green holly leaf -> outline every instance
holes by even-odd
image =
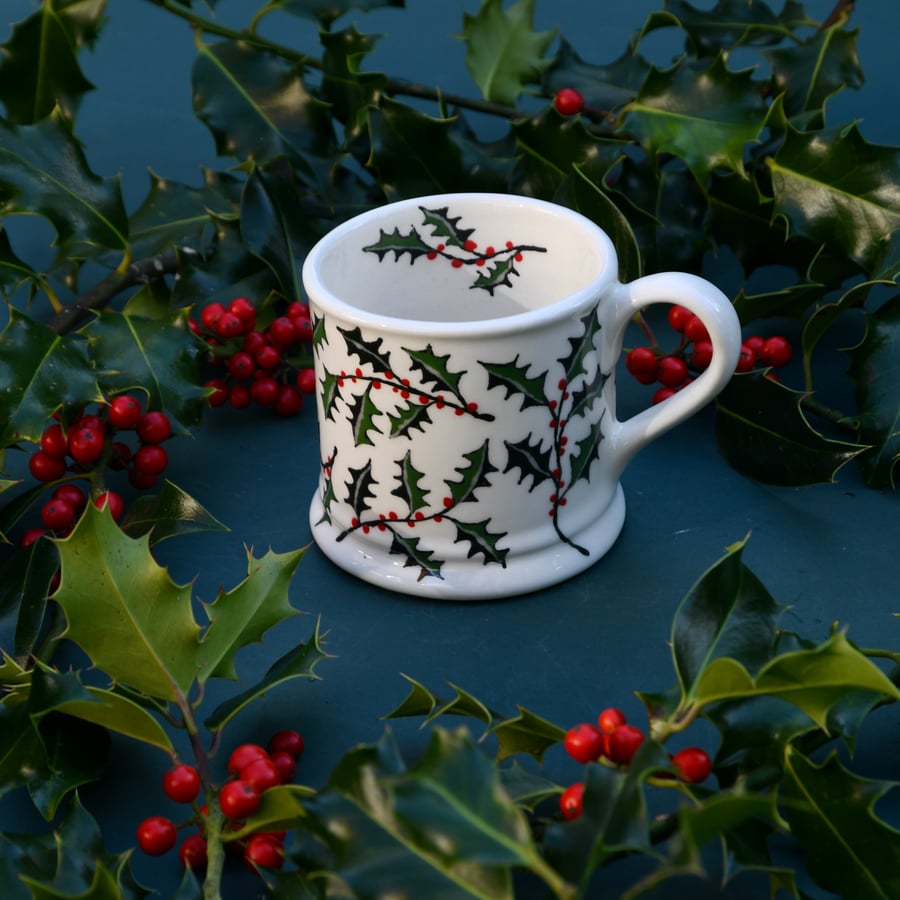
[[[704,183],[714,169],[721,167],[744,174],[744,153],[747,145],[759,142],[768,110],[750,71],[732,72],[727,67],[724,56],[719,54],[705,67],[699,68],[683,62],[666,71],[653,68],[644,83],[636,100],[626,106],[622,115],[622,129],[635,135],[651,155],[670,153],[682,159],[700,183]]]
[[[876,802],[898,784],[863,778],[849,771],[833,753],[822,764],[816,764],[792,748],[788,748],[785,763],[785,778],[781,793],[781,811],[793,834],[803,846],[806,867],[817,884],[841,896],[887,900],[900,892],[900,832],[875,813]]]
[[[304,86],[300,65],[269,52],[257,49],[249,43],[224,41],[208,45],[202,42],[202,30],[198,29],[196,43],[198,54],[191,73],[195,115],[211,130],[219,154],[263,164],[281,156],[288,157],[301,176],[312,177],[313,159],[333,154],[333,134],[326,107],[311,96]]]
[[[254,814],[246,819],[233,832],[229,831],[229,840],[240,841],[257,832],[267,832],[296,828],[305,816],[303,801],[315,794],[313,789],[298,784],[280,784],[268,789],[261,794],[259,806]]]
[[[533,27],[535,0],[517,0],[504,9],[501,0],[485,0],[476,15],[464,14],[464,25],[461,37],[466,43],[466,68],[486,100],[513,106],[527,84],[533,84],[551,61],[544,56],[555,36],[555,31],[536,32]]]
[[[502,760],[523,753],[532,756],[539,764],[548,749],[559,744],[564,739],[565,730],[520,705],[517,714],[493,723],[489,730],[498,740],[497,759]]]
[[[895,186],[900,180],[900,149],[867,143],[855,126],[800,133],[788,124],[782,146],[767,160],[771,174],[775,213],[786,221],[791,232],[824,244],[852,259],[868,274],[874,274],[893,264],[884,257],[887,249],[900,259],[900,245],[889,243],[900,227],[900,199],[896,195]]]
[[[0,61],[0,97],[6,109],[6,119],[17,124],[32,124],[50,115],[57,106],[68,119],[73,119],[84,94],[95,86],[86,78],[78,62],[77,53],[86,38],[92,37],[99,25],[105,2],[86,3],[81,0],[42,4],[39,10],[14,25]]]
[[[558,361],[563,365],[567,384],[565,390],[581,375],[585,368],[584,363],[587,356],[595,350],[595,337],[602,329],[596,312],[592,311],[581,318],[582,330],[580,334],[569,338],[570,352]]]
[[[15,126],[0,120],[0,215],[37,214],[47,219],[56,231],[56,245],[60,258],[79,258],[92,253],[95,247],[118,250],[125,254],[128,247],[128,223],[118,179],[98,177],[90,171],[81,147],[61,113],[55,112],[33,125]]]
[[[390,361],[389,351],[382,351],[383,338],[377,338],[373,340],[367,340],[362,336],[361,329],[357,327],[351,330],[338,329],[345,342],[349,354],[358,356],[362,365],[368,363],[376,373],[385,374],[393,371]]]
[[[823,111],[827,99],[845,87],[859,89],[864,81],[857,54],[857,42],[858,30],[847,31],[842,23],[817,31],[809,41],[767,51],[762,54],[771,62],[774,92],[781,96],[785,113],[789,118],[806,113]]]
[[[215,708],[211,714],[205,719],[204,724],[209,730],[221,730],[240,712],[255,700],[279,686],[297,678],[312,680],[320,679],[314,670],[322,660],[332,658],[323,648],[318,621],[311,637],[305,642],[301,642],[285,653],[273,663],[260,680],[239,694],[232,696]]]
[[[548,402],[545,392],[546,373],[532,377],[527,374],[531,364],[520,365],[518,354],[513,360],[507,363],[481,363],[488,373],[488,390],[501,386],[505,391],[505,399],[515,396],[521,396],[521,409],[533,406],[546,406]]]
[[[199,384],[198,369],[201,348],[188,327],[186,311],[178,313],[168,321],[116,312],[101,312],[84,331],[89,341],[96,367],[103,373],[102,380],[107,390],[114,394],[138,386],[147,392],[149,409],[163,409],[179,423],[187,425],[199,422],[206,398],[206,389]]]
[[[795,705],[812,718],[819,728],[827,729],[829,710],[850,693],[858,690],[875,692],[892,700],[900,700],[900,691],[881,670],[849,642],[843,633],[837,633],[817,647],[779,654],[762,667],[755,676],[751,676],[746,667],[731,657],[720,657],[705,665],[694,687],[694,698],[697,703],[703,705],[755,696],[771,696]]]
[[[550,97],[563,88],[573,88],[583,96],[586,106],[599,110],[611,112],[634,100],[650,68],[650,64],[640,55],[634,47],[630,46],[613,62],[601,66],[584,62],[569,41],[561,36],[559,47],[551,66],[545,71],[542,84],[543,92]]]
[[[421,576],[441,577],[441,571],[442,561],[434,557],[434,550],[421,547],[421,539],[401,534],[391,528],[391,540],[390,553],[405,558],[404,567],[418,567],[421,571]]]
[[[160,490],[154,494],[144,494],[135,498],[127,508],[120,522],[121,529],[131,537],[136,538],[148,533],[151,546],[165,539],[178,535],[214,531],[229,531],[227,527],[211,515],[199,502],[169,480],[164,479]]]
[[[490,518],[476,523],[462,521],[454,517],[452,521],[456,528],[455,542],[469,544],[467,559],[479,554],[484,557],[485,563],[497,563],[505,567],[505,559],[509,552],[509,548],[498,548],[498,543],[506,536],[506,532],[498,533],[489,531],[491,522]]]
[[[0,382],[8,388],[0,393],[0,447],[6,447],[23,440],[38,441],[51,414],[62,406],[79,407],[103,399],[97,383],[97,373],[90,363],[83,342],[60,336],[43,325],[34,321],[15,308],[11,306],[7,326],[0,335]]]
[[[368,506],[369,501],[375,496],[371,488],[375,481],[371,469],[371,459],[360,469],[349,468],[351,479],[348,489],[347,502],[356,513],[358,518],[363,518],[362,514]]]
[[[405,252],[409,255],[410,264],[428,253],[433,249],[421,237],[414,227],[406,234],[401,233],[398,227],[395,227],[392,232],[388,233],[381,229],[379,239],[374,243],[363,248],[364,251],[376,254],[381,262],[387,253],[394,253],[394,261],[399,260]]]
[[[420,373],[423,384],[434,385],[434,392],[449,391],[462,400],[459,383],[464,372],[452,372],[448,364],[451,357],[449,353],[442,356],[436,355],[430,343],[422,350],[403,348],[412,360],[411,370]]]
[[[0,296],[8,298],[25,283],[29,283],[29,301],[38,286],[47,284],[43,276],[16,255],[9,240],[8,234],[5,228],[0,224]]]
[[[252,643],[261,642],[265,633],[274,626],[299,613],[290,603],[288,594],[290,582],[305,550],[279,554],[271,551],[257,559],[248,550],[248,575],[240,584],[229,591],[221,591],[214,602],[205,607],[209,622],[200,645],[198,657],[200,667],[197,678],[202,682],[212,677],[236,679],[235,658],[238,651]]]
[[[850,351],[851,366],[848,373],[854,384],[858,407],[859,439],[873,448],[860,457],[867,483],[874,486],[894,486],[897,465],[900,460],[900,353],[900,295],[895,295],[872,313],[866,313],[866,333],[862,341]]]
[[[416,469],[411,460],[411,451],[408,450],[400,464],[400,472],[395,478],[399,485],[390,493],[400,498],[406,505],[411,514],[426,507],[427,503],[426,496],[428,492],[420,486],[424,473]]]
[[[460,476],[459,480],[446,482],[453,506],[472,499],[475,491],[480,487],[486,487],[491,485],[486,476],[498,470],[490,462],[488,452],[488,443],[486,440],[480,447],[462,455],[467,464],[454,470]]]
[[[517,442],[503,441],[507,451],[507,464],[503,471],[505,474],[518,468],[520,473],[517,483],[521,485],[526,478],[530,478],[529,492],[533,491],[538,485],[552,477],[553,463],[553,453],[551,447],[543,447],[540,441],[532,444],[528,435],[521,440]]]
[[[414,428],[424,432],[427,425],[431,424],[432,420],[429,411],[429,406],[416,402],[410,402],[402,406],[398,407],[396,411],[388,414],[390,425],[390,433],[391,437],[403,436],[412,438],[410,433]]]
[[[698,56],[714,56],[724,50],[740,47],[775,45],[786,39],[794,40],[796,27],[809,24],[802,5],[794,0],[787,0],[781,13],[776,16],[766,3],[758,2],[748,5],[740,0],[720,0],[712,10],[697,9],[685,0],[664,0],[664,11],[651,14],[642,31],[642,37],[658,28],[676,26],[684,31],[689,45]]]
[[[689,698],[693,695],[708,666],[718,658],[727,657],[740,663],[753,673],[772,658],[781,610],[758,578],[742,561],[742,553],[747,541],[742,541],[729,548],[727,553],[701,576],[681,602],[672,623],[670,642],[674,664],[683,697]]]
[[[348,402],[348,409],[355,446],[375,444],[370,436],[370,432],[381,433],[373,421],[381,412],[372,397],[373,391],[373,385],[369,382],[362,394],[354,395]]]
[[[804,395],[761,375],[749,373],[734,376],[716,400],[716,434],[720,452],[737,471],[766,483],[782,485],[802,485],[823,482],[832,482],[841,467],[867,449],[866,445],[846,442],[827,438],[813,428],[803,411],[802,402]]]
[[[604,438],[602,423],[602,415],[597,422],[593,423],[588,434],[575,444],[575,449],[570,458],[570,484],[574,484],[582,478],[589,478],[591,464],[599,458],[600,446]]]
[[[166,569],[158,565],[150,552],[148,538],[132,539],[126,536],[113,520],[108,508],[100,510],[90,503],[69,537],[57,541],[61,560],[61,583],[53,597],[66,615],[65,637],[79,645],[97,667],[116,682],[162,700],[173,700],[188,693],[199,667],[198,650],[199,628],[193,617],[190,586],[177,586],[170,578]],[[103,628],[95,627],[102,620]]]

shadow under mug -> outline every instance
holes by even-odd
[[[605,232],[580,214],[556,204],[513,195],[460,192],[389,203],[347,221],[321,239],[304,260],[303,279],[313,318],[321,471],[309,514],[315,542],[336,565],[371,583],[408,594],[465,601],[514,596],[559,583],[586,569],[610,549],[624,524],[625,506],[619,476],[636,451],[701,408],[724,386],[735,369],[741,341],[739,323],[729,299],[705,279],[682,273],[655,274],[620,284],[614,246]],[[702,318],[714,350],[709,368],[670,398],[621,422],[616,415],[615,369],[627,325],[635,313],[653,303],[678,303]]]

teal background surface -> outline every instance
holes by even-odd
[[[404,673],[446,695],[452,681],[497,710],[514,712],[517,703],[563,726],[590,719],[604,706],[617,705],[638,722],[643,710],[633,691],[666,689],[675,681],[666,641],[677,602],[727,545],[751,535],[744,558],[786,610],[783,625],[813,638],[823,640],[834,622],[848,625],[851,638],[863,646],[898,645],[896,563],[899,536],[897,495],[865,487],[852,465],[842,470],[835,484],[793,489],[766,486],[741,477],[717,454],[709,408],[641,452],[622,478],[628,511],[624,531],[609,555],[588,572],[557,588],[501,602],[452,605],[384,593],[339,572],[312,546],[301,564],[291,592],[294,605],[310,614],[296,619],[247,652],[240,674],[248,680],[308,633],[319,616],[334,660],[321,664],[318,683],[293,683],[243,714],[227,735],[228,743],[259,739],[282,727],[298,727],[308,742],[297,780],[314,786],[322,784],[341,753],[356,743],[376,741],[387,726],[381,718],[406,696]],[[219,587],[236,585],[246,572],[245,546],[286,552],[311,541],[306,509],[315,485],[318,461],[314,408],[310,403],[297,420],[280,421],[261,414],[223,410],[207,416],[196,437],[172,443],[169,477],[199,499],[232,532],[183,538],[161,546],[161,555],[177,582],[195,580],[197,597],[211,601]],[[95,173],[122,176],[128,206],[136,208],[148,187],[147,171],[196,185],[201,167],[220,167],[210,135],[192,114],[189,77],[194,39],[187,25],[139,0],[114,0],[104,35],[82,66],[99,89],[84,100],[77,128]],[[385,35],[365,67],[474,95],[456,35],[479,4],[409,0],[408,8],[348,16],[361,30]],[[863,135],[872,142],[900,144],[900,118],[896,115],[898,7],[896,0],[861,0],[854,15],[866,85],[828,103],[832,124],[860,119]],[[166,810],[157,786],[167,763],[163,755],[116,741],[108,785],[84,791],[85,801],[106,826],[113,851],[133,845],[134,828],[144,816]],[[558,28],[588,62],[610,62],[659,3],[642,0],[614,4],[592,0],[537,0],[537,28]],[[856,764],[877,777],[900,780],[896,711],[873,716],[862,733]],[[685,880],[658,896],[753,898],[764,896],[759,880],[747,875],[722,891],[715,885]],[[179,877],[177,860],[154,861],[135,855],[137,875],[167,896]],[[610,871],[591,897],[617,898],[640,864],[626,863]],[[315,33],[300,19],[282,17],[278,40],[315,50]],[[242,24],[257,5],[249,0],[221,0],[215,12],[230,24]],[[413,756],[428,738],[415,721],[389,725]],[[557,778],[576,780],[580,769],[559,750],[547,754],[546,770]],[[51,237],[37,222],[17,231],[21,252],[46,245]],[[5,799],[0,802],[0,827],[38,827]],[[0,29],[36,7],[31,1],[3,0]],[[251,898],[258,887],[252,874],[235,872],[229,897]],[[661,63],[677,52],[660,32],[644,48]],[[625,378],[620,383],[623,408],[636,408],[647,396]],[[812,18],[822,18],[833,4],[814,0],[805,4]],[[898,819],[898,803],[889,803],[882,812]],[[691,742],[714,741],[701,727]],[[813,897],[828,896],[805,884]]]

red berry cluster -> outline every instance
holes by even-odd
[[[207,380],[204,385],[209,389],[208,402],[212,408],[228,404],[235,408],[245,408],[253,405],[270,408],[280,415],[291,416],[301,411],[304,396],[315,391],[315,377],[308,348],[313,328],[308,305],[298,302],[289,303],[284,315],[276,317],[263,330],[257,330],[257,310],[249,299],[238,296],[227,307],[215,301],[202,308],[199,321],[191,318],[190,323],[193,332],[203,338],[210,349],[210,362],[217,367],[224,367],[225,372]]]
[[[568,754],[576,761],[583,764],[600,761],[619,766],[628,766],[645,739],[644,733],[637,727],[628,723],[625,716],[620,710],[611,707],[600,712],[596,726],[590,723],[580,723],[567,730],[563,743]],[[702,748],[688,747],[670,756],[675,775],[683,781],[696,784],[705,780],[711,774],[712,766],[710,757]],[[559,803],[561,812],[566,819],[572,820],[581,816],[584,787],[584,782],[575,782],[562,793]]]
[[[107,469],[127,471],[129,482],[140,490],[152,488],[168,465],[168,453],[162,445],[173,434],[169,417],[163,411],[144,411],[140,400],[131,394],[119,394],[106,403],[98,405],[95,412],[82,414],[66,428],[58,420],[47,426],[42,433],[38,449],[29,457],[29,471],[36,480],[46,483],[61,481],[40,511],[43,527],[59,536],[71,530],[87,501],[86,493],[74,482],[80,480],[98,482],[97,475]],[[115,520],[121,516],[124,506],[121,496],[114,491],[102,490],[94,498],[94,503],[101,508],[108,504]],[[25,547],[45,532],[40,528],[28,530],[21,540]],[[133,432],[138,441],[134,448],[123,440],[122,432]]]
[[[669,325],[681,337],[676,351],[667,353],[645,346],[636,346],[628,352],[625,359],[626,370],[640,383],[649,385],[657,383],[661,385],[652,396],[654,405],[665,400],[692,381],[692,373],[702,372],[711,364],[713,349],[707,329],[698,316],[681,306],[671,305],[667,316]],[[743,342],[735,371],[739,373],[752,371],[758,364],[764,367],[782,367],[790,361],[792,354],[790,343],[782,336],[763,337],[754,335],[746,338]]]
[[[293,781],[298,760],[304,749],[304,740],[296,730],[287,729],[272,735],[267,747],[251,743],[242,744],[233,750],[228,761],[229,778],[219,790],[217,802],[228,823],[226,828],[241,829],[244,820],[253,815],[259,806],[261,796],[267,789]],[[177,826],[169,817],[157,815],[146,818],[138,825],[136,833],[138,846],[146,853],[154,856],[163,855],[176,846],[178,828],[195,824],[199,828],[182,840],[178,852],[182,865],[192,869],[201,869],[207,865],[207,805],[197,805],[203,786],[199,771],[191,765],[180,763],[164,774],[162,781],[163,792],[174,802],[194,805],[193,818]],[[227,848],[240,853],[250,868],[280,869],[284,861],[284,832],[255,832],[247,838],[226,843]]]

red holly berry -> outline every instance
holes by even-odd
[[[152,816],[145,819],[138,825],[136,834],[139,847],[149,855],[161,855],[167,852],[175,845],[177,834],[175,826],[168,818],[161,816]]]
[[[200,776],[196,768],[187,764],[179,764],[164,774],[162,782],[164,792],[171,799],[179,803],[192,803],[199,794],[201,786]]]
[[[200,316],[201,321],[208,330],[213,330],[217,321],[226,311],[223,305],[217,302],[213,302],[204,307]]]
[[[316,389],[316,376],[313,368],[306,368],[300,370],[297,375],[297,386],[301,392],[308,395],[314,393]]]
[[[273,764],[278,772],[280,781],[283,784],[290,783],[295,776],[297,767],[296,760],[291,754],[285,751],[275,751],[271,753],[271,760]]]
[[[193,870],[202,869],[206,866],[208,861],[207,848],[207,840],[202,834],[196,833],[187,837],[182,843],[179,848],[179,856],[180,860],[185,867]]]
[[[556,94],[554,98],[554,105],[557,111],[564,116],[572,116],[581,112],[584,108],[585,103],[583,97],[580,92],[572,88],[562,88]]]
[[[155,476],[161,474],[168,465],[168,454],[164,447],[154,444],[148,444],[140,447],[133,456],[133,464],[136,471],[142,474]]]
[[[236,379],[243,380],[252,378],[256,368],[256,362],[250,352],[242,350],[236,352],[229,357],[226,364],[228,370],[231,376]]]
[[[44,430],[40,440],[40,448],[45,452],[52,456],[63,458],[68,454],[68,444],[66,436],[61,426],[57,423],[49,426]]]
[[[86,500],[85,496],[79,487],[74,484],[69,483],[65,483],[55,487],[52,497],[65,500],[71,504],[76,511],[80,510],[85,504]]]
[[[699,341],[694,344],[691,354],[691,364],[698,370],[705,370],[710,365],[713,354],[713,348],[711,342],[707,341]]]
[[[292,729],[284,729],[272,735],[269,742],[268,747],[270,753],[281,751],[289,753],[294,759],[298,759],[302,755],[304,748],[304,740],[300,733]]]
[[[141,442],[147,444],[160,444],[169,438],[172,432],[171,423],[168,416],[163,411],[150,411],[141,416],[136,424],[136,433]]]
[[[566,750],[571,757],[578,762],[585,763],[598,760],[604,749],[604,742],[603,735],[599,729],[588,723],[579,723],[567,731],[563,742]]]
[[[142,413],[141,403],[133,396],[123,394],[117,396],[111,400],[107,410],[107,417],[111,425],[118,429],[126,430],[134,428]]]
[[[689,309],[673,303],[668,310],[667,317],[670,327],[679,333],[683,333],[688,321],[693,315]]]
[[[564,817],[569,820],[577,819],[581,815],[583,806],[584,783],[578,782],[571,785],[562,793],[559,803],[561,811]]]
[[[736,365],[735,371],[739,373],[751,371],[754,367],[757,359],[757,351],[745,341],[741,346],[738,361]]]
[[[55,481],[66,473],[66,463],[64,459],[50,454],[43,450],[38,450],[29,458],[29,471],[36,480],[43,482]]]
[[[274,835],[266,833],[259,833],[251,836],[247,843],[244,853],[244,859],[251,868],[279,869],[283,865],[284,859],[283,843]]]
[[[265,748],[255,743],[245,743],[236,747],[229,756],[227,767],[229,774],[238,775],[241,770],[251,762],[257,759],[264,759],[268,758],[268,754]]]
[[[628,765],[644,740],[644,735],[636,726],[624,724],[617,727],[608,737],[607,755],[611,761],[620,765]]]
[[[277,348],[269,344],[266,344],[253,354],[259,368],[270,370],[276,368],[281,360],[281,354]]]
[[[790,343],[785,338],[778,336],[774,336],[765,340],[759,351],[759,357],[764,365],[779,367],[784,365],[791,360],[792,353]]]
[[[659,364],[656,354],[649,347],[635,347],[626,354],[625,362],[626,370],[640,382],[644,384],[651,384],[656,380]]]
[[[251,785],[261,794],[267,790],[281,783],[280,771],[268,756],[264,758],[254,759],[239,770],[239,780]]]
[[[696,342],[709,340],[709,335],[706,327],[698,316],[692,314],[685,323],[684,334],[690,341]]]
[[[268,334],[275,346],[281,348],[285,348],[293,344],[298,342],[298,336],[294,320],[287,316],[282,316],[273,320],[268,329]]]
[[[606,708],[599,713],[598,718],[598,726],[601,732],[605,735],[611,734],[615,729],[621,725],[626,724],[626,718],[623,712],[616,708]]]
[[[229,311],[225,311],[219,316],[214,325],[214,329],[217,336],[226,340],[236,337],[244,333],[248,330],[247,325],[241,318]]]
[[[673,765],[682,780],[692,783],[699,783],[705,780],[711,773],[712,765],[710,757],[703,748],[693,747],[688,747],[677,752],[671,757]]]
[[[297,388],[291,385],[282,385],[279,390],[274,406],[275,411],[280,415],[285,416],[291,416],[299,413],[303,405],[303,396]]]
[[[119,494],[113,491],[106,490],[100,493],[94,500],[94,505],[101,510],[108,507],[114,520],[118,521],[121,517],[124,511],[124,502]]]
[[[42,506],[41,513],[41,520],[46,528],[59,532],[65,531],[74,525],[76,512],[73,505],[64,499],[53,497]]]
[[[253,814],[259,806],[260,796],[256,788],[250,783],[240,780],[225,782],[219,794],[219,803],[222,811],[227,818],[239,820],[244,819]]]
[[[250,394],[252,401],[261,406],[266,407],[272,406],[276,401],[279,395],[280,386],[273,376],[263,375],[253,381],[250,387]]]
[[[71,456],[78,462],[84,464],[89,464],[97,461],[105,449],[105,436],[99,429],[89,426],[84,426],[74,429],[68,436],[68,449]]]
[[[213,408],[219,407],[225,404],[228,400],[229,396],[227,382],[223,379],[210,379],[204,383],[204,387],[208,389],[207,400],[207,404]]]
[[[652,404],[656,405],[663,402],[673,396],[677,392],[675,389],[667,387],[663,387],[654,392],[652,399]]]
[[[243,323],[251,328],[255,326],[256,316],[256,310],[252,302],[247,297],[237,297],[229,303],[228,311],[238,317]]]
[[[671,356],[665,356],[660,359],[658,365],[657,377],[659,382],[666,387],[673,388],[677,388],[683,384],[689,373],[688,367],[684,360],[679,357]]]
[[[238,383],[230,386],[228,390],[228,399],[231,406],[236,409],[246,408],[252,403],[252,397],[250,387],[244,384]]]
[[[26,548],[46,534],[45,530],[41,528],[30,528],[22,536],[20,540],[20,546],[22,549]]]

